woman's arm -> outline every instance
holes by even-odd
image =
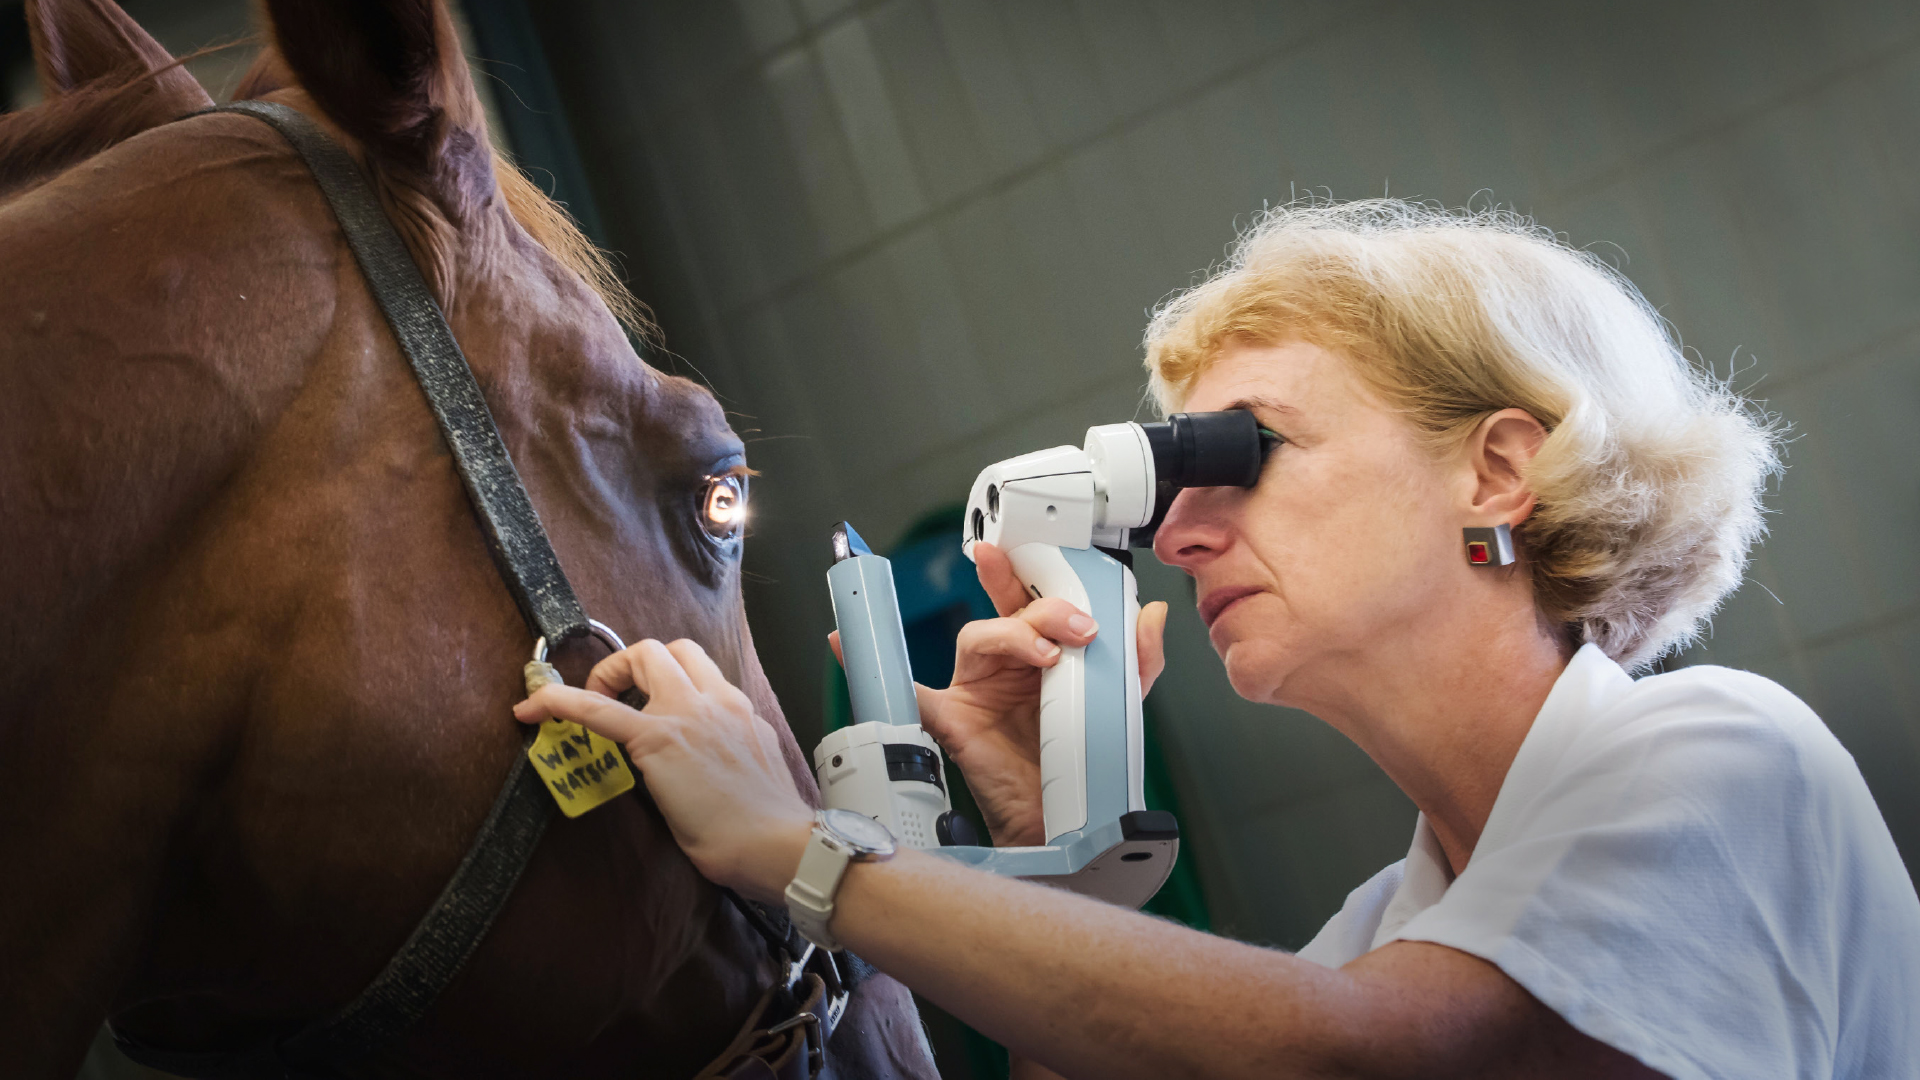
[[[1067,1076],[1109,1077],[1448,1076],[1647,1076],[1632,1060],[1581,1035],[1491,964],[1443,946],[1395,942],[1336,972],[1285,953],[1224,939],[1048,887],[1000,878],[909,850],[889,862],[855,864],[841,888],[833,930],[853,950],[1022,1056]]]
[[[906,851],[886,862],[854,864],[838,892],[833,931],[861,955],[1020,1054],[1069,1076],[1630,1076],[1631,1060],[1580,1035],[1490,964],[1442,946],[1396,942],[1336,972],[1290,955],[1215,937],[1051,888],[989,875],[920,852]],[[772,730],[693,642],[643,642],[601,663],[588,686],[606,690],[637,682],[652,698],[642,713],[593,691],[549,685],[515,710],[524,722],[564,715],[625,744],[677,839],[703,875],[777,904],[808,840],[813,814],[794,789]]]

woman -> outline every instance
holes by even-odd
[[[1298,956],[1213,937],[1055,890],[990,876],[911,851],[846,869],[824,932],[1035,1063],[1077,1076],[1884,1076],[1920,1069],[1920,902],[1853,762],[1805,705],[1754,674],[1698,666],[1635,681],[1627,675],[1690,640],[1738,580],[1760,525],[1759,489],[1776,465],[1774,428],[1724,387],[1691,370],[1649,305],[1607,267],[1508,214],[1456,213],[1379,200],[1281,208],[1245,236],[1228,266],[1160,311],[1146,336],[1152,386],[1166,411],[1250,410],[1281,439],[1256,487],[1185,490],[1156,534],[1155,555],[1193,575],[1200,614],[1238,694],[1315,713],[1367,751],[1420,808],[1410,855],[1362,886]],[[568,716],[626,743],[687,854],[713,880],[775,904],[820,835],[767,730],[694,644],[644,642],[600,664],[588,689],[614,693],[636,682],[653,697],[641,714],[590,691],[546,688],[521,707],[521,720]],[[1004,616],[964,629],[951,688],[922,692],[922,718],[969,780],[999,844],[1041,843],[1036,732],[1038,672],[1099,629],[1059,600],[1026,601],[1002,554],[984,548],[978,572]],[[1510,529],[1515,562],[1465,546],[1463,529]],[[1141,616],[1142,672],[1158,674],[1163,605]]]

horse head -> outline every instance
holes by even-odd
[[[28,0],[44,104],[0,120],[0,375],[0,498],[12,536],[0,552],[0,853],[14,886],[0,892],[0,1040],[30,1076],[68,1077],[102,1016],[149,1044],[209,1050],[265,1040],[352,1000],[401,944],[458,863],[521,746],[511,715],[531,637],[493,565],[438,430],[314,180],[281,137],[255,118],[216,112],[193,78],[109,0]],[[627,637],[699,640],[780,732],[797,785],[814,785],[753,652],[740,596],[741,522],[718,506],[745,488],[745,451],[710,392],[642,363],[621,323],[644,330],[637,306],[563,212],[494,151],[450,18],[440,0],[268,0],[269,42],[236,94],[298,108],[329,131],[363,165],[463,347],[562,563],[590,614]],[[380,1068],[422,1075],[690,1076],[728,1041],[770,976],[761,942],[686,861],[643,794],[552,825],[491,932],[421,1024],[383,1054]],[[879,976],[863,985],[829,1049],[838,1075],[934,1075],[908,997]],[[594,655],[578,643],[560,661],[577,676]]]

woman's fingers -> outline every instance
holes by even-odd
[[[958,636],[955,681],[960,682],[973,666],[967,661],[983,657],[1006,657],[1034,667],[1051,667],[1060,656],[1060,646],[1019,617],[974,621],[963,626]]]
[[[648,735],[656,721],[598,692],[550,683],[514,707],[515,718],[524,723],[537,723],[556,718],[572,721],[622,745],[631,745]]]
[[[1049,598],[1030,603],[1014,616],[974,621],[963,626],[957,639],[955,683],[995,670],[999,665],[990,665],[985,672],[976,663],[982,657],[1005,657],[1033,667],[1051,667],[1058,660],[1061,646],[1084,646],[1099,632],[1094,621],[1063,599]]]
[[[1045,635],[1071,645],[1081,645],[1091,640],[1097,630],[1094,620],[1064,600],[1057,598],[1034,599],[1016,577],[1007,554],[990,544],[975,542],[974,553],[978,577],[1000,616],[1024,619]]]
[[[678,661],[695,690],[703,694],[720,696],[730,699],[739,692],[725,676],[700,644],[690,639],[679,639],[669,643],[666,647],[671,656]]]
[[[996,547],[983,541],[976,541],[973,547],[973,556],[979,580],[1001,616],[1011,616],[1027,604],[1031,597],[1018,580],[1007,555]]]
[[[592,669],[585,684],[586,689],[614,698],[636,684],[634,649],[630,647],[615,652],[599,661]]]
[[[835,659],[844,667],[845,663],[838,629],[829,632],[828,642]]]
[[[1096,621],[1064,599],[1047,598],[1031,602],[1014,617],[1019,620],[1026,622],[1035,632],[1062,645],[1078,646],[1090,643],[1099,631]]]
[[[712,669],[711,661],[697,643],[682,639],[668,646],[655,639],[645,639],[604,658],[594,666],[585,684],[586,689],[615,698],[629,688],[636,687],[650,697],[698,686],[704,690],[710,683],[691,678],[686,667],[686,659],[695,654]]]
[[[633,679],[633,685],[654,701],[681,701],[694,693],[694,686],[679,659],[674,656],[663,643],[655,639],[646,639],[631,646],[626,650]]]
[[[1141,691],[1143,698],[1165,668],[1164,645],[1164,633],[1168,612],[1168,605],[1160,600],[1144,605],[1139,614],[1136,631]]]

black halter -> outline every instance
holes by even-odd
[[[205,111],[249,114],[276,128],[306,163],[332,209],[369,287],[427,398],[481,524],[497,568],[533,633],[555,644],[589,633],[588,621],[512,462],[475,378],[423,276],[356,162],[315,123],[294,108],[249,100]],[[450,881],[395,956],[358,997],[340,1010],[268,1044],[231,1052],[180,1052],[147,1045],[115,1031],[116,1043],[133,1060],[186,1077],[205,1078],[329,1075],[389,1044],[417,1024],[480,943],[509,897],[555,810],[551,798],[520,753],[485,820]],[[785,912],[746,902],[730,890],[723,890],[768,946],[785,978],[785,995],[791,999],[809,961],[810,947],[792,930]],[[821,1025],[837,1020],[847,992],[872,970],[851,957],[844,973],[828,961],[822,977],[840,997]],[[821,1030],[811,1051],[818,1055],[829,1032]],[[781,1002],[783,1015],[793,1015],[797,1002]]]

